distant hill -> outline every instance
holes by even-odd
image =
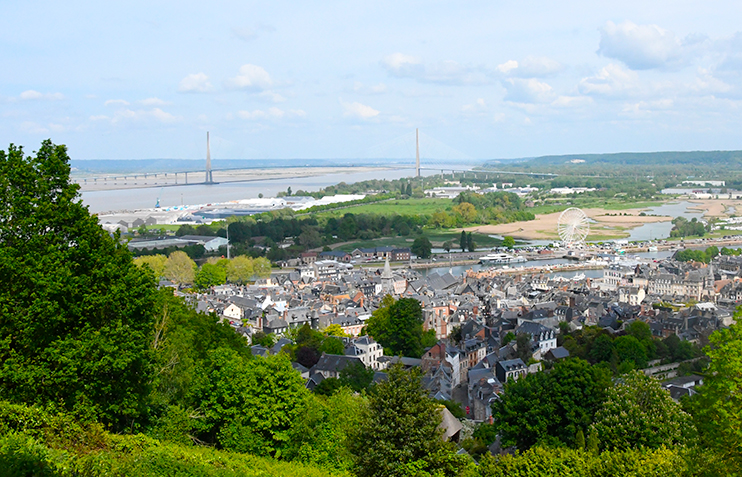
[[[661,166],[678,164],[699,166],[728,165],[742,166],[742,151],[700,151],[674,152],[629,153],[595,154],[578,154],[543,156],[524,160],[515,164],[509,164],[515,166],[555,166],[584,164],[589,165],[608,165],[613,166],[628,165]],[[488,161],[484,167],[494,167],[504,165],[499,161]]]

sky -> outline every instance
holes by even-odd
[[[72,159],[204,158],[206,130],[211,132],[212,157],[228,159],[414,157],[414,129],[420,127],[422,158],[512,158],[556,154],[642,151],[742,149],[742,2],[708,0],[598,1],[402,1],[171,1],[127,2],[9,0],[1,6],[5,21],[0,32],[0,145],[17,144],[34,151],[45,137],[68,146]]]

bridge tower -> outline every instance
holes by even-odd
[[[419,144],[419,128],[416,128],[416,177],[420,177],[420,163]]]
[[[209,137],[209,133],[207,130],[207,144],[206,161],[205,184],[214,184],[213,179],[211,167],[210,144]]]

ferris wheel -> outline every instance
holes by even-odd
[[[558,233],[563,243],[567,246],[571,246],[584,243],[589,233],[589,220],[585,213],[580,208],[571,207],[562,212],[558,219]]]

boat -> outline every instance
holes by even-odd
[[[648,252],[656,252],[658,251],[658,247],[654,246],[651,246],[647,248]]]
[[[494,254],[490,254],[480,257],[479,262],[481,264],[502,264],[515,263],[526,262],[525,258],[521,256],[516,256],[503,253],[498,253]]]

